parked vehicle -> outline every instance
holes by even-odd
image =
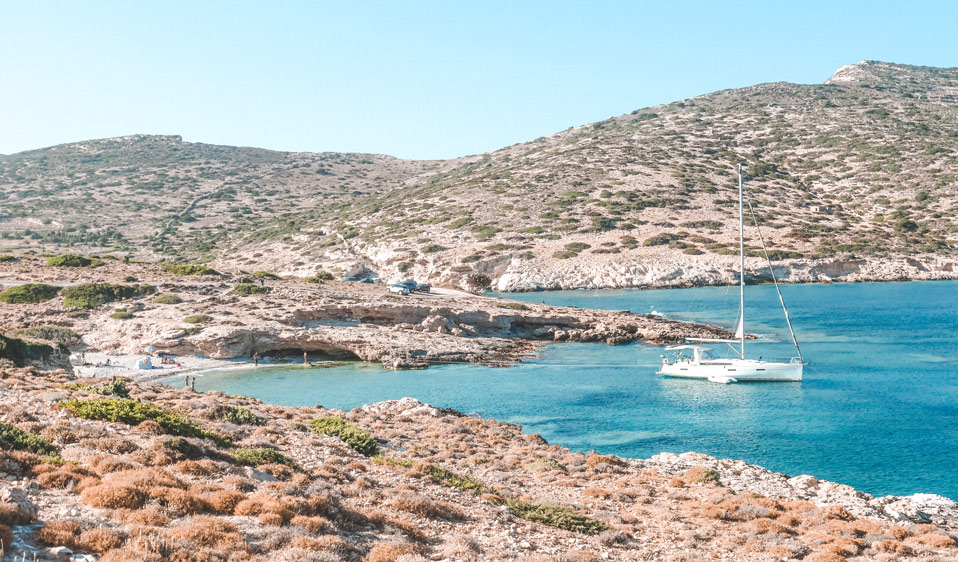
[[[426,283],[418,283],[416,289],[414,290],[421,292],[428,293],[432,290],[431,289],[430,285]]]
[[[417,290],[418,284],[415,280],[406,280],[396,283],[397,285],[406,287],[410,292]]]
[[[390,293],[405,295],[411,294],[409,288],[404,285],[399,284],[395,284],[388,287],[387,292]]]

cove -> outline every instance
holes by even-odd
[[[664,379],[655,374],[663,348],[645,345],[561,344],[543,346],[540,356],[513,367],[497,368],[469,365],[441,365],[422,371],[387,371],[376,365],[356,363],[334,368],[271,367],[200,374],[196,390],[243,394],[281,405],[320,405],[347,410],[367,403],[410,396],[433,405],[521,424],[526,432],[541,433],[548,441],[581,451],[592,450],[640,459],[660,452],[695,451],[725,458],[734,458],[792,475],[805,473],[846,484],[875,495],[927,492],[958,499],[958,301],[958,281],[782,286],[808,367],[802,383],[764,383],[719,385],[701,381]],[[557,305],[660,313],[672,318],[733,327],[737,312],[737,295],[723,286],[691,289],[568,291],[496,295]],[[789,357],[793,351],[773,286],[748,287],[746,329],[760,340],[747,348],[750,356]],[[180,386],[182,376],[168,382]]]

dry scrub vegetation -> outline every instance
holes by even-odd
[[[954,560],[958,555],[953,526],[860,518],[841,505],[819,505],[803,500],[777,499],[724,486],[720,472],[706,466],[670,471],[607,455],[574,453],[522,432],[518,426],[477,419],[404,402],[382,403],[347,413],[320,408],[271,406],[251,399],[128,383],[125,390],[156,419],[87,419],[71,413],[100,412],[75,405],[103,399],[96,384],[76,385],[66,373],[6,369],[0,379],[0,414],[18,438],[1,443],[0,469],[14,478],[0,485],[5,498],[22,485],[31,505],[0,500],[0,541],[14,554],[26,546],[61,547],[98,556],[100,561],[323,561],[409,562],[425,560],[622,560],[735,558],[741,560]],[[38,452],[14,446],[29,442]]]

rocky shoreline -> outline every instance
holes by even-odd
[[[593,257],[589,263],[570,268],[556,263],[531,264],[516,259],[496,273],[495,289],[501,292],[525,292],[542,290],[685,288],[734,284],[738,282],[738,257],[712,256],[699,259],[688,259],[675,254],[667,256],[651,256],[636,260],[600,260]],[[917,258],[905,257],[889,259],[860,258],[851,256],[816,260],[785,260],[774,263],[775,275],[779,283],[887,282],[958,279],[958,260],[952,257],[928,255]],[[770,283],[772,278],[764,259],[748,258],[746,262],[746,282],[750,284]]]
[[[423,562],[427,560],[527,560],[541,562],[732,559],[750,561],[837,561],[950,560],[958,556],[958,505],[948,499],[925,494],[878,498],[806,475],[791,477],[742,462],[692,454],[663,453],[644,460],[574,452],[523,432],[518,425],[474,418],[406,398],[364,406],[347,412],[316,407],[279,407],[252,399],[98,379],[77,379],[64,372],[0,369],[0,411],[6,443],[0,457],[0,535],[8,559],[114,561],[308,561]],[[123,403],[141,404],[114,422],[100,419]]]
[[[332,281],[310,283],[297,279],[272,279],[258,283],[241,283],[243,277],[220,275],[186,279],[164,273],[146,265],[114,263],[91,269],[78,270],[44,267],[35,262],[25,269],[22,262],[16,267],[0,263],[0,279],[68,286],[84,283],[116,283],[131,279],[151,289],[143,295],[112,301],[88,309],[67,306],[62,295],[38,303],[0,304],[0,327],[9,332],[52,325],[72,331],[79,337],[75,348],[102,353],[113,359],[150,353],[221,360],[275,356],[300,357],[307,353],[309,361],[358,360],[380,362],[389,369],[423,368],[436,363],[464,362],[507,366],[535,353],[537,346],[552,342],[599,342],[615,345],[639,342],[659,344],[682,342],[687,337],[729,337],[728,330],[623,311],[591,310],[518,302],[438,288],[431,292],[400,296],[387,294],[381,285]],[[36,363],[40,366],[70,368],[62,352]]]

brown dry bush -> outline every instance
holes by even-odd
[[[228,476],[222,480],[222,484],[227,487],[243,492],[251,492],[256,489],[256,484],[249,478],[233,475],[235,476]]]
[[[915,542],[925,545],[937,548],[954,547],[958,544],[955,539],[950,536],[940,532],[936,532],[932,533],[928,533],[917,536],[912,539]]]
[[[894,538],[898,540],[903,540],[908,537],[912,535],[912,533],[906,529],[898,525],[895,525],[888,529],[888,534]]]
[[[312,537],[300,535],[292,538],[290,542],[290,547],[311,551],[320,551],[331,552],[339,554],[344,554],[349,550],[348,543],[337,535],[323,535],[316,537]]]
[[[272,513],[280,516],[283,521],[287,521],[293,517],[294,513],[287,508],[285,504],[276,498],[264,493],[259,493],[241,501],[237,504],[234,510],[234,515],[247,516],[258,516],[264,513]]]
[[[583,490],[583,494],[590,497],[594,497],[598,498],[605,499],[609,498],[612,494],[608,491],[604,489],[596,487],[588,487]]]
[[[396,498],[387,504],[390,507],[429,519],[435,519],[458,520],[464,519],[464,515],[459,509],[452,505],[445,502],[437,501],[433,501],[421,496],[413,495],[404,495]]]
[[[613,467],[622,467],[625,463],[620,458],[609,455],[610,456],[595,454],[593,454],[586,457],[585,462],[587,467],[594,470],[598,465],[603,464],[609,465]]]
[[[134,465],[128,461],[119,457],[111,455],[102,455],[92,458],[88,464],[98,475],[103,476],[110,473],[133,469]]]
[[[115,509],[120,508],[137,509],[143,506],[147,498],[146,494],[131,486],[111,484],[102,484],[84,489],[81,495],[82,502],[90,507]]]
[[[274,463],[260,465],[257,469],[267,473],[282,481],[288,481],[294,476],[294,469],[286,465]]]
[[[49,521],[44,524],[44,526],[35,533],[34,538],[38,543],[49,546],[65,546],[72,549],[79,549],[77,541],[81,530],[81,523],[74,521]]]
[[[0,524],[11,526],[25,524],[31,520],[27,513],[24,512],[17,504],[9,502],[0,502]]]
[[[843,556],[830,552],[821,552],[815,553],[808,559],[811,562],[847,562],[847,558]]]
[[[412,522],[394,518],[386,519],[386,524],[394,527],[401,533],[408,538],[421,543],[427,542],[428,536],[420,529],[419,525]]]
[[[794,535],[795,531],[769,518],[757,518],[752,523],[753,532],[757,534],[763,534],[768,533],[786,536]]]
[[[131,453],[139,449],[137,445],[129,440],[117,437],[100,437],[96,438],[90,438],[81,440],[80,445],[87,448],[115,454],[126,454]]]
[[[363,559],[364,562],[395,562],[399,556],[407,554],[418,554],[418,549],[413,544],[393,541],[386,541],[374,545]]]
[[[0,524],[0,544],[4,548],[0,548],[0,552],[3,552],[4,549],[9,547],[13,542],[13,535],[11,527],[5,524]]]
[[[104,477],[104,482],[122,484],[136,488],[145,491],[159,487],[184,489],[187,487],[185,483],[162,469],[150,467],[141,467],[112,473]]]
[[[193,546],[203,549],[209,549],[224,553],[235,552],[248,552],[248,545],[235,526],[227,521],[219,518],[207,516],[195,516],[181,526],[165,531],[165,537],[171,541],[184,541],[189,546]]]
[[[826,520],[833,520],[835,519],[845,521],[851,521],[855,519],[855,516],[850,513],[843,505],[831,505],[826,508],[823,515]]]
[[[186,460],[178,462],[171,467],[174,471],[184,474],[196,476],[209,476],[217,473],[220,469],[215,462],[207,459],[197,461],[193,460]]]
[[[303,528],[313,534],[317,534],[325,529],[329,528],[329,520],[321,516],[305,516],[299,515],[294,517],[290,521],[290,525]]]
[[[876,550],[880,552],[895,554],[901,556],[910,556],[914,554],[913,548],[906,544],[897,540],[892,540],[883,540],[873,544],[872,547]]]
[[[112,510],[111,517],[115,520],[130,525],[153,527],[166,527],[170,522],[170,518],[159,511],[156,507],[149,506],[143,509],[128,509],[124,508]]]
[[[58,466],[44,463],[33,467],[31,472],[35,475],[38,485],[43,488],[65,488],[69,486],[78,484],[83,478],[95,475],[91,471],[77,465],[69,463]]]
[[[248,496],[244,493],[231,490],[219,490],[211,493],[204,497],[209,510],[214,513],[224,515],[228,515],[233,514],[237,505]]]
[[[258,523],[262,526],[272,526],[277,527],[282,525],[284,521],[282,516],[276,513],[269,512],[265,512],[258,516]]]
[[[102,527],[92,528],[81,533],[77,542],[80,546],[82,550],[87,550],[98,553],[103,553],[113,549],[118,548],[123,544],[124,538],[119,532]]]
[[[172,517],[179,517],[198,514],[208,510],[208,506],[205,501],[201,498],[188,491],[177,488],[163,487],[157,487],[149,490],[148,495],[159,503]]]

